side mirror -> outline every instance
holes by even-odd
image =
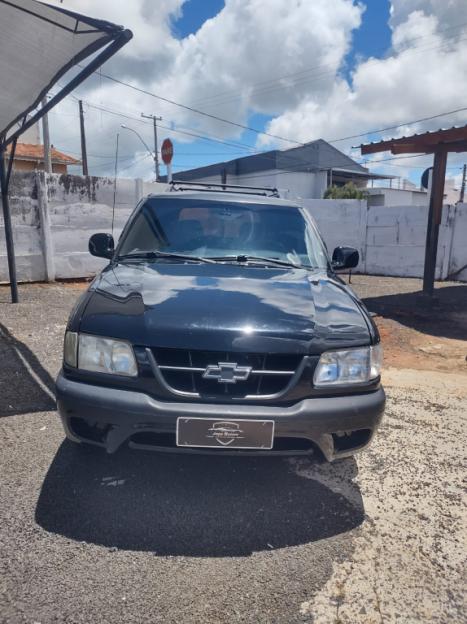
[[[112,235],[105,233],[96,233],[90,237],[88,247],[90,254],[97,257],[107,258],[109,259],[113,256],[114,250],[114,240]]]
[[[332,257],[332,267],[336,270],[349,269],[353,268],[357,266],[359,262],[359,252],[355,248],[339,246],[334,249]]]

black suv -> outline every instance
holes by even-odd
[[[378,332],[364,305],[334,271],[357,265],[359,252],[347,247],[337,247],[331,262],[324,243],[310,215],[299,206],[267,191],[196,190],[174,184],[171,192],[148,196],[137,205],[124,229],[116,248],[110,234],[94,234],[89,241],[90,254],[109,259],[109,263],[91,284],[71,313],[65,336],[63,367],[57,379],[57,402],[67,437],[74,441],[90,443],[114,452],[123,442],[139,448],[187,452],[278,454],[307,454],[318,448],[327,460],[349,455],[368,444],[382,417],[386,397],[380,384],[381,350]]]

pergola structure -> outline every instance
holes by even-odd
[[[439,227],[441,221],[447,158],[448,152],[467,152],[467,126],[457,127],[393,139],[385,140],[360,146],[362,156],[379,152],[390,151],[393,155],[406,154],[433,154],[434,158],[429,206],[424,268],[423,287],[424,294],[433,296]]]
[[[109,22],[92,18],[35,0],[0,0],[0,107],[0,184],[2,199],[5,235],[12,300],[16,304],[18,295],[13,236],[8,191],[16,144],[19,136],[42,117],[113,55],[133,37],[132,32]],[[60,79],[66,82],[50,100],[40,106],[49,91]],[[77,66],[80,70],[69,79],[68,71]],[[7,164],[7,146],[9,160]]]

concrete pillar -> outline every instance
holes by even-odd
[[[136,178],[135,181],[135,196],[136,202],[134,203],[137,203],[142,199],[143,195],[143,180],[140,178]]]
[[[360,231],[361,251],[360,266],[359,268],[362,273],[366,273],[367,249],[368,220],[369,212],[369,208],[367,200],[360,200],[359,203],[360,214],[359,225]]]
[[[48,206],[48,197],[47,178],[45,172],[41,171],[36,171],[36,179],[39,219],[45,270],[45,281],[50,282],[55,281],[55,271],[54,252],[49,211]]]

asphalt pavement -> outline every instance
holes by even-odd
[[[467,376],[394,369],[387,371],[388,412],[371,449],[354,458],[330,464],[304,459],[208,457],[161,454],[123,449],[110,457],[100,450],[66,442],[54,407],[53,380],[59,368],[66,317],[81,288],[67,285],[33,285],[21,287],[22,301],[17,307],[8,304],[8,290],[0,287],[0,622],[9,624],[90,623],[248,623],[255,624],[411,622],[467,622],[464,596],[466,513],[462,482],[465,472],[465,425]]]

